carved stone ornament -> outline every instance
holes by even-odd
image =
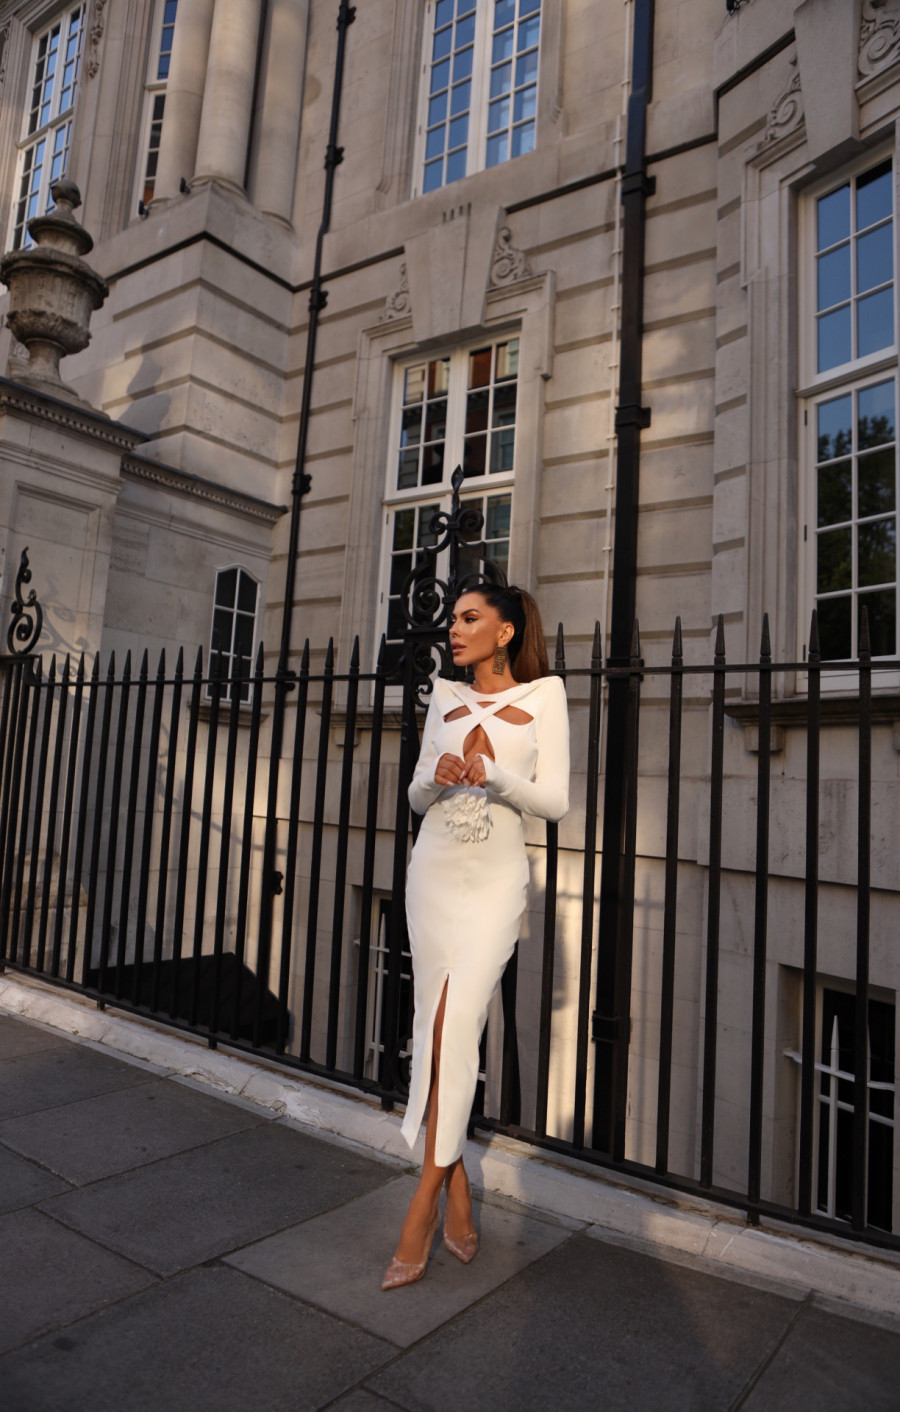
[[[400,280],[398,286],[386,300],[384,312],[381,317],[383,322],[405,317],[411,314],[412,310],[406,263],[403,263],[400,268]]]
[[[863,0],[859,45],[858,70],[861,77],[868,78],[897,62],[900,57],[900,5],[897,0]]]
[[[100,66],[100,50],[105,24],[104,12],[108,0],[94,0],[91,16],[89,35],[89,51],[87,61],[87,69],[88,79],[95,78]]]
[[[0,95],[2,92],[6,76],[8,61],[9,31],[8,24],[0,28]]]
[[[771,108],[768,114],[765,132],[757,147],[757,151],[764,150],[796,130],[803,120],[804,116],[800,74],[796,55],[790,60],[794,70],[790,83]]]
[[[491,260],[489,287],[503,287],[530,276],[532,271],[525,253],[512,245],[512,232],[508,226],[503,226],[499,229]]]

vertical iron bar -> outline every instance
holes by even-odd
[[[0,661],[0,682],[2,682],[2,706],[0,706],[0,780],[6,780],[6,766],[11,754],[8,732],[11,728],[11,721],[15,720],[16,685],[20,674],[13,663]],[[2,859],[5,841],[5,808],[0,803],[0,857]]]
[[[15,881],[12,910],[11,960],[18,961],[18,941],[21,923],[21,914],[25,864],[28,853],[27,841],[32,797],[33,776],[38,724],[40,717],[43,676],[41,659],[37,659],[34,664],[34,681],[32,685],[32,708],[25,754],[21,804],[18,851],[16,862]],[[26,939],[24,944],[22,964],[27,964]]]
[[[760,1200],[765,1059],[767,952],[767,923],[770,805],[772,660],[768,616],[764,613],[760,657],[759,684],[759,723],[757,791],[755,893],[751,1037],[751,1057],[748,1162],[748,1202],[755,1206]]]
[[[820,713],[821,665],[817,612],[814,608],[810,628],[808,663],[807,710],[806,861],[803,991],[801,1056],[801,1087],[799,1161],[799,1213],[809,1215],[812,1209],[814,1108],[815,1104],[815,1054],[819,847]]]
[[[281,952],[279,962],[279,980],[276,1049],[279,1054],[284,1053],[288,1038],[289,994],[298,845],[300,805],[310,666],[309,638],[304,643],[297,683],[297,697],[291,782],[290,786],[282,916]]]
[[[333,1070],[336,1066],[340,995],[347,856],[351,799],[359,677],[359,636],[354,641],[349,670],[338,823],[328,1007],[326,1051],[326,1067]]]
[[[125,746],[131,685],[131,651],[126,654],[122,679],[119,685],[119,705],[113,759],[113,772],[110,794],[110,809],[106,856],[106,877],[101,928],[98,979],[98,989],[102,992],[106,990],[106,973],[112,936],[112,920],[114,900],[115,877]],[[116,984],[119,976],[118,951],[117,947]]]
[[[204,786],[201,809],[198,869],[193,940],[189,1023],[193,1029],[198,1027],[204,930],[206,921],[205,908],[208,876],[212,811],[215,785],[217,736],[223,683],[221,653],[210,654],[210,671],[209,684],[212,691],[208,719]]]
[[[175,908],[173,922],[173,943],[170,1015],[173,1019],[178,1017],[179,995],[185,911],[194,780],[199,718],[203,684],[202,648],[199,648],[195,662],[189,707],[178,853]],[[187,1018],[187,1012],[180,1017]]]
[[[152,840],[155,816],[159,747],[165,690],[165,650],[160,653],[153,697],[146,769],[144,815],[140,857],[139,884],[135,928],[133,973],[132,982],[132,1003],[139,1007],[142,997],[146,923],[152,849]],[[164,866],[160,859],[160,869]]]
[[[325,795],[327,779],[328,747],[333,686],[334,656],[333,638],[329,640],[324,669],[313,821],[306,948],[301,1028],[300,1057],[307,1061],[310,1057],[317,942],[320,879],[324,825]]]
[[[575,1060],[575,1088],[573,1106],[573,1146],[577,1149],[584,1147],[588,1057],[590,1037],[590,1002],[594,923],[594,900],[597,857],[597,837],[602,676],[602,655],[601,626],[598,620],[595,624],[591,660],[586,775],[586,792],[583,859],[582,913]]]
[[[871,860],[871,802],[872,780],[871,734],[872,714],[870,638],[867,609],[863,607],[860,614],[859,635],[859,733],[858,756],[858,837],[856,981],[854,1040],[854,1089],[851,1221],[854,1230],[862,1231],[867,1223],[868,1050],[868,1016]]]
[[[264,673],[264,646],[260,642],[253,679],[251,711],[247,753],[247,769],[245,785],[237,911],[235,925],[235,981],[233,1007],[230,1029],[232,1040],[239,1037],[240,1020],[252,851],[259,736],[261,719]]]
[[[54,701],[56,690],[56,657],[52,657],[45,685],[39,689],[38,700],[43,693],[44,701],[37,772],[34,794],[34,816],[29,860],[28,865],[29,871],[25,910],[22,963],[31,967],[31,949],[40,856],[40,843],[44,818],[44,800]],[[43,949],[42,944],[39,948],[39,958],[36,962],[36,969],[42,969]],[[50,851],[49,842],[45,859],[45,872],[49,863]]]
[[[84,655],[82,652],[76,673],[69,738],[69,746],[58,867],[58,880],[52,949],[51,972],[55,977],[59,975],[65,914],[66,881],[75,802],[75,792],[80,726],[84,686]],[[67,955],[66,978],[71,980],[70,965],[70,960]],[[74,966],[74,955],[71,956],[71,965]]]
[[[168,881],[168,869],[177,760],[177,748],[183,681],[183,648],[180,647],[175,670],[169,719],[169,736],[166,757],[166,774],[159,844],[159,866],[154,933],[152,981],[150,1008],[154,1013],[160,1009],[160,990]]]
[[[368,767],[368,788],[362,878],[353,1070],[354,1077],[361,1079],[364,1073],[365,1062],[368,992],[375,854],[378,823],[378,805],[380,789],[380,762],[386,677],[385,672],[386,641],[383,634],[377,658]]]
[[[399,1061],[400,1048],[399,1017],[403,943],[406,936],[405,898],[410,816],[408,789],[419,753],[419,740],[416,713],[415,664],[418,645],[414,628],[406,633],[404,650],[402,718],[396,803],[395,808],[391,901],[388,923],[388,964],[384,986],[383,1023],[384,1044],[379,1071],[383,1107],[390,1108],[394,1100],[391,1096],[401,1088]]]
[[[672,669],[670,692],[664,911],[657,1114],[656,1171],[661,1174],[668,1172],[674,1008],[674,985],[677,929],[677,909],[683,691],[683,646],[681,617],[677,616],[675,624],[671,662]]]
[[[145,647],[140,667],[135,714],[132,736],[131,763],[125,809],[125,832],[119,914],[119,925],[116,950],[114,992],[116,999],[121,999],[123,991],[123,977],[126,955],[131,897],[131,882],[141,759],[141,751],[148,679],[148,651]],[[124,760],[125,739],[121,745]],[[135,968],[138,962],[135,953]]]
[[[85,926],[85,942],[82,963],[82,987],[87,988],[90,962],[94,946],[94,928],[99,888],[98,884],[103,824],[103,816],[111,724],[115,691],[115,654],[111,653],[106,679],[102,682],[104,694],[97,764],[95,775],[94,814],[89,864],[87,893],[88,899]],[[102,988],[98,978],[98,989]]]
[[[711,1187],[713,1173],[718,997],[719,930],[720,924],[724,733],[725,657],[724,619],[719,615],[717,625],[713,677],[710,783],[710,828],[708,874],[707,933],[701,1129],[700,1181],[702,1186]]]
[[[244,679],[238,675],[240,663],[234,658],[232,674],[229,685],[229,714],[223,787],[222,810],[216,904],[213,945],[213,976],[209,1022],[209,1036],[215,1036],[219,1029],[219,1012],[221,992],[221,980],[228,895],[228,869],[230,857],[238,731],[240,716],[239,700],[241,683]]]
[[[52,890],[52,863],[55,841],[66,722],[68,713],[68,699],[71,676],[71,661],[67,653],[60,682],[59,696],[45,837],[44,873],[40,912],[36,968],[43,972],[47,934],[49,923],[50,897]],[[51,955],[51,974],[56,975],[57,971],[53,968]]]
[[[548,822],[546,826],[546,860],[541,987],[537,1067],[535,1129],[539,1136],[546,1136],[547,1128],[554,983],[558,870],[558,823]],[[563,627],[560,622],[557,632],[554,669],[565,681],[565,649]]]
[[[100,686],[100,661],[98,653],[95,657],[88,689],[88,708],[83,752],[72,882],[72,893],[68,951],[66,965],[66,979],[71,982],[74,978],[77,948],[82,873],[88,825],[90,792],[94,779],[92,768],[96,715],[98,707]],[[86,988],[91,942],[91,932],[86,923],[84,950],[82,962],[81,985]]]
[[[5,666],[6,688],[4,694],[4,761],[2,799],[0,803],[0,873],[2,877],[0,915],[0,959],[7,956],[7,933],[9,918],[9,887],[12,883],[10,870],[14,856],[14,820],[18,807],[19,774],[24,733],[24,699],[27,695],[23,685],[25,662],[16,661]]]

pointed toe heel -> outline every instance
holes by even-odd
[[[463,1263],[468,1264],[473,1260],[478,1252],[479,1246],[478,1236],[476,1232],[471,1232],[459,1241],[454,1241],[445,1233],[443,1237],[443,1243],[450,1253]]]
[[[382,1290],[388,1290],[415,1283],[424,1276],[427,1265],[427,1261],[419,1263],[400,1262],[395,1256],[386,1270],[381,1286]]]

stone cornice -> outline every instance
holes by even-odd
[[[230,512],[236,512],[244,518],[267,524],[274,524],[288,511],[286,506],[273,504],[259,498],[236,491],[209,480],[148,459],[126,454],[122,459],[121,473],[126,478],[150,483],[173,492],[206,501]]]
[[[0,409],[30,417],[37,421],[48,422],[107,445],[128,452],[147,439],[144,433],[114,421],[86,405],[55,398],[10,379],[0,378]]]

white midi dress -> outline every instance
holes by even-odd
[[[428,711],[419,760],[409,790],[410,804],[423,818],[408,870],[406,905],[415,994],[411,1084],[402,1133],[413,1147],[424,1116],[431,1079],[434,1020],[445,983],[448,989],[443,1022],[435,1163],[449,1167],[462,1153],[477,1081],[480,1040],[490,1002],[517,941],[529,880],[522,821],[523,813],[557,821],[568,809],[569,735],[565,690],[559,677],[544,677],[489,696],[469,685],[437,678]],[[435,765],[444,752],[463,757],[465,740],[479,724],[483,726],[496,758],[483,754],[487,782],[483,790],[435,783]],[[509,705],[530,716],[528,723],[515,723],[496,714]],[[463,705],[469,712],[451,721],[444,719]]]

